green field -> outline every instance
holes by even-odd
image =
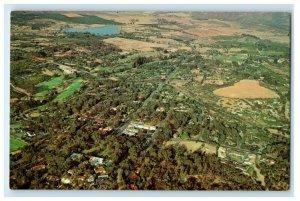
[[[42,98],[48,94],[50,90],[60,85],[64,79],[64,78],[63,74],[62,76],[52,78],[49,80],[42,83],[41,84],[41,85],[38,90],[39,92],[35,94],[35,97],[38,98]]]
[[[80,89],[82,80],[81,78],[77,78],[73,80],[71,84],[60,93],[60,94],[54,99],[59,102],[63,102],[64,101],[76,91]]]
[[[10,139],[10,151],[16,151],[21,148],[27,144],[26,142],[18,138],[12,137]]]
[[[23,125],[22,122],[15,122],[15,123],[10,125],[10,128],[13,129],[22,128]]]

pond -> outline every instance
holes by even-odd
[[[84,28],[65,28],[64,31],[67,32],[78,32],[85,33],[87,32],[92,34],[101,35],[110,35],[119,34],[120,32],[120,31],[117,27],[113,26],[102,26],[104,27],[100,27]]]

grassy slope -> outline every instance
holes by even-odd
[[[64,80],[64,76],[58,76],[60,77],[56,77],[52,78],[49,80],[45,82],[41,83],[41,85],[39,89],[38,90],[39,92],[34,95],[37,97],[42,97],[46,96],[48,92],[52,89],[56,87]]]
[[[77,78],[73,80],[71,84],[60,93],[55,99],[56,101],[61,102],[65,101],[68,97],[72,95],[75,91],[80,89],[82,80],[81,78]]]
[[[11,137],[10,140],[10,151],[15,151],[21,148],[27,144],[26,142],[20,139],[15,137]]]

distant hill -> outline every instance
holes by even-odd
[[[246,28],[261,28],[263,29],[267,27],[280,32],[290,32],[291,20],[291,14],[287,12],[212,12],[208,13],[204,12],[195,12],[191,14],[194,19],[204,20],[209,19],[217,19],[219,20],[235,22]]]
[[[55,20],[72,23],[85,24],[105,24],[112,25],[110,24],[118,25],[123,24],[112,20],[108,20],[92,15],[82,15],[79,17],[69,17],[58,12],[40,12],[20,11],[14,11],[11,13],[11,17],[12,23],[20,24],[21,25],[26,23],[31,20],[38,19],[50,19]]]

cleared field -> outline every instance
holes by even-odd
[[[46,68],[41,72],[44,74],[52,77],[53,75],[54,77],[55,73]]]
[[[26,142],[18,138],[12,137],[10,137],[10,149],[11,153],[13,151],[15,151],[21,148],[27,144]]]
[[[59,64],[59,67],[65,74],[70,75],[68,74],[72,74],[76,71],[74,69],[69,66],[63,65],[64,64]]]
[[[11,88],[15,91],[19,93],[22,93],[28,96],[32,95],[26,90],[22,88],[15,86],[11,83],[10,84]]]
[[[205,143],[193,141],[183,140],[179,141],[169,141],[165,143],[165,146],[180,145],[184,145],[187,149],[188,151],[193,152],[200,149],[204,152],[208,154],[216,154],[216,152],[217,150],[215,145],[213,145]]]
[[[50,90],[56,87],[61,84],[64,79],[64,76],[58,76],[60,77],[56,77],[52,78],[49,80],[45,82],[41,83],[41,84],[38,90],[39,92],[35,94],[35,96],[37,99],[42,98],[48,94]]]
[[[55,100],[59,102],[63,102],[64,101],[76,91],[80,89],[82,80],[81,78],[76,78],[78,79],[74,79],[71,84],[60,93],[55,99]]]
[[[184,86],[188,83],[185,81],[172,81],[171,84],[172,85],[176,87],[180,87],[179,88]]]
[[[75,17],[75,18],[79,17],[83,17],[83,16],[77,13],[70,12],[72,13],[63,13],[62,15],[69,17]]]
[[[103,40],[106,42],[117,46],[123,50],[126,51],[131,51],[135,50],[145,52],[149,51],[153,51],[155,47],[166,48],[169,46],[164,44],[153,43],[141,41],[130,39],[128,39],[116,37],[114,38],[110,38]]]
[[[188,33],[202,37],[209,37],[223,35],[231,35],[236,34],[241,32],[240,28],[236,26],[221,27],[219,26],[206,23],[201,23],[203,24],[197,24],[198,26],[186,30],[187,34]]]
[[[218,89],[212,92],[218,96],[232,98],[248,98],[252,99],[263,98],[276,98],[280,97],[273,91],[264,87],[260,86],[258,81],[254,80],[242,80],[232,86]]]
[[[137,12],[104,12],[99,13],[95,13],[94,15],[108,20],[112,20],[120,23],[129,24],[153,24],[157,22],[157,21],[154,15],[153,16],[151,12],[145,12],[141,13]]]

